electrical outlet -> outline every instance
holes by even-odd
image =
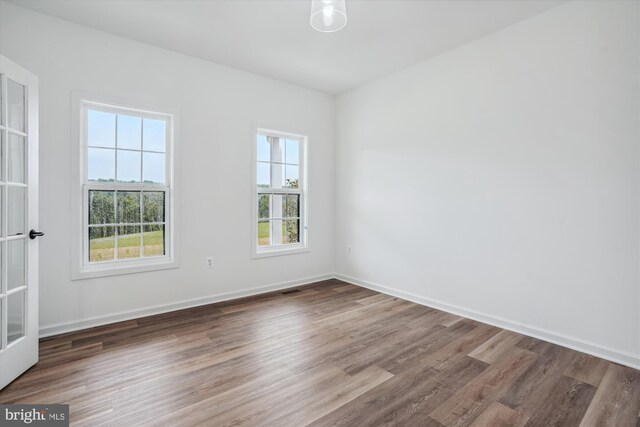
[[[207,268],[213,268],[213,257],[207,257],[206,259],[205,257],[206,263]]]

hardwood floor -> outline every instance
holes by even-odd
[[[157,426],[228,425],[285,426],[315,425],[375,426],[382,425],[433,426],[640,426],[640,371],[628,368],[558,346],[334,280],[302,287],[300,292],[270,294],[169,313],[53,337],[41,340],[40,362],[0,393],[0,403],[70,403],[72,425]]]

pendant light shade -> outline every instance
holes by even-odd
[[[347,14],[345,0],[312,0],[310,23],[313,28],[318,31],[328,33],[339,31],[341,29],[347,24]]]

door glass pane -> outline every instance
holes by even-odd
[[[144,225],[143,241],[144,249],[144,257],[161,256],[165,255],[165,236],[164,232],[165,228],[164,225]]]
[[[266,220],[262,220],[258,222],[258,246],[266,246],[270,245],[270,221]]]
[[[166,124],[164,120],[150,119],[145,118],[143,121],[143,150],[148,151],[152,151],[165,152],[165,140]]]
[[[8,218],[7,216],[8,224],[8,236],[12,236],[16,235],[25,234],[25,222],[26,200],[26,188],[22,187],[7,187],[8,195]]]
[[[25,290],[9,295],[7,298],[7,319],[8,323],[7,338],[7,343],[10,344],[25,335]]]
[[[116,148],[116,114],[92,110],[88,110],[87,117],[87,130],[88,146],[94,147]]]
[[[5,268],[3,254],[5,253],[6,249],[6,242],[0,242],[0,289],[3,289],[4,271]],[[2,318],[0,315],[0,323]],[[0,325],[0,332],[2,328]],[[0,343],[2,342],[0,337]],[[1,300],[0,303],[1,305]]]
[[[8,181],[19,183],[26,183],[26,173],[25,169],[26,161],[26,139],[17,135],[9,134],[8,143]]]
[[[143,152],[143,181],[147,183],[165,183],[165,155],[160,153],[153,153]]]
[[[0,125],[4,125],[4,109],[5,101],[4,88],[2,84],[0,84]],[[0,333],[2,329],[0,325]],[[0,338],[0,342],[2,342],[1,339],[1,335]],[[0,314],[0,319],[2,319],[1,315]]]
[[[89,224],[111,224],[115,223],[115,191],[103,191],[89,190]]]
[[[94,262],[109,261],[114,259],[115,231],[115,227],[89,227],[89,261]]]
[[[165,222],[165,192],[143,192],[143,222],[147,223],[154,222]]]
[[[91,181],[114,182],[115,178],[115,156],[116,150],[97,148],[88,148],[88,179]]]
[[[117,242],[118,246],[117,255],[118,259],[139,258],[141,255],[141,233],[140,226],[118,226],[118,240]]]
[[[0,132],[0,181],[4,181],[5,179],[3,172],[4,166],[4,132]]]
[[[7,98],[8,128],[15,130],[25,133],[25,87],[10,79],[7,79]]]
[[[117,180],[121,182],[140,182],[141,178],[141,152],[125,151],[117,150]]]
[[[24,238],[19,240],[13,240],[7,241],[7,264],[8,290],[9,290],[26,285],[25,278],[25,242]]]
[[[141,192],[135,192],[131,191],[129,192],[119,191],[117,194],[117,211],[116,218],[118,223],[140,223],[140,202]]]
[[[4,205],[5,203],[4,194],[6,190],[6,187],[2,186],[0,186],[0,235],[1,237],[5,237],[5,232],[3,224],[3,220],[4,216],[6,213]]]
[[[136,117],[124,115],[117,115],[117,149],[125,148],[128,149],[141,150],[142,136],[142,120],[140,117]]]

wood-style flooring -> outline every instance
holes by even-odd
[[[341,282],[330,280],[299,288],[300,292],[268,294],[164,314],[42,339],[39,363],[0,393],[0,403],[68,403],[73,425],[225,426],[230,425],[271,426],[370,426],[393,425],[420,426],[640,426],[640,371],[580,353],[559,346]]]

